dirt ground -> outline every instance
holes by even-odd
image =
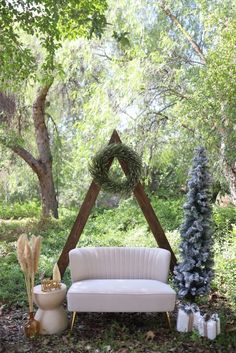
[[[5,353],[22,353],[26,352],[33,353],[111,353],[192,353],[236,353],[236,317],[229,309],[225,309],[225,316],[226,320],[222,335],[219,335],[216,340],[212,341],[201,337],[195,332],[189,333],[180,333],[175,330],[176,316],[176,312],[171,314],[172,326],[172,330],[169,330],[163,314],[127,313],[82,313],[77,316],[75,326],[72,332],[68,329],[59,335],[43,336],[39,336],[34,339],[27,339],[24,334],[24,324],[27,319],[27,313],[24,308],[17,306],[2,305],[0,315],[0,352]],[[68,313],[68,323],[70,319],[70,315]],[[220,304],[218,301],[218,308]]]

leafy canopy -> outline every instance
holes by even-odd
[[[2,0],[0,3],[0,59],[1,69],[0,78],[3,84],[12,78],[21,80],[28,76],[36,67],[36,59],[31,49],[25,45],[22,39],[22,32],[32,36],[37,36],[46,52],[45,60],[44,64],[46,68],[52,69],[54,65],[53,62],[55,51],[60,45],[62,38],[74,38],[78,36],[82,36],[90,38],[94,35],[100,37],[106,25],[106,20],[104,13],[107,8],[107,4],[105,0],[71,0],[67,1],[63,0],[58,1],[52,0],[44,0],[40,1],[36,0],[16,0],[6,1]]]

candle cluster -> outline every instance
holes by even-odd
[[[179,309],[178,313],[177,322],[177,331],[182,332],[190,332],[195,329],[200,335],[208,338],[212,340],[215,339],[218,334],[220,334],[220,319],[216,313],[211,315],[206,315],[208,314],[201,315],[200,310],[196,304],[182,304]]]

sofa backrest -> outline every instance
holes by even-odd
[[[74,282],[85,279],[149,279],[158,280],[166,283],[168,277],[170,261],[170,252],[167,250],[159,248],[121,247],[100,247],[92,248],[89,247],[85,248],[78,248],[74,249],[69,252],[69,265],[71,272],[72,281]]]

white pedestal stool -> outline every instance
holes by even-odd
[[[68,321],[66,312],[63,307],[62,304],[65,298],[66,294],[66,285],[62,283],[61,288],[53,291],[45,292],[41,291],[41,285],[34,286],[34,302],[39,308],[36,313],[35,318],[36,320],[40,321],[40,334],[54,334],[59,333],[66,329],[68,325]]]

